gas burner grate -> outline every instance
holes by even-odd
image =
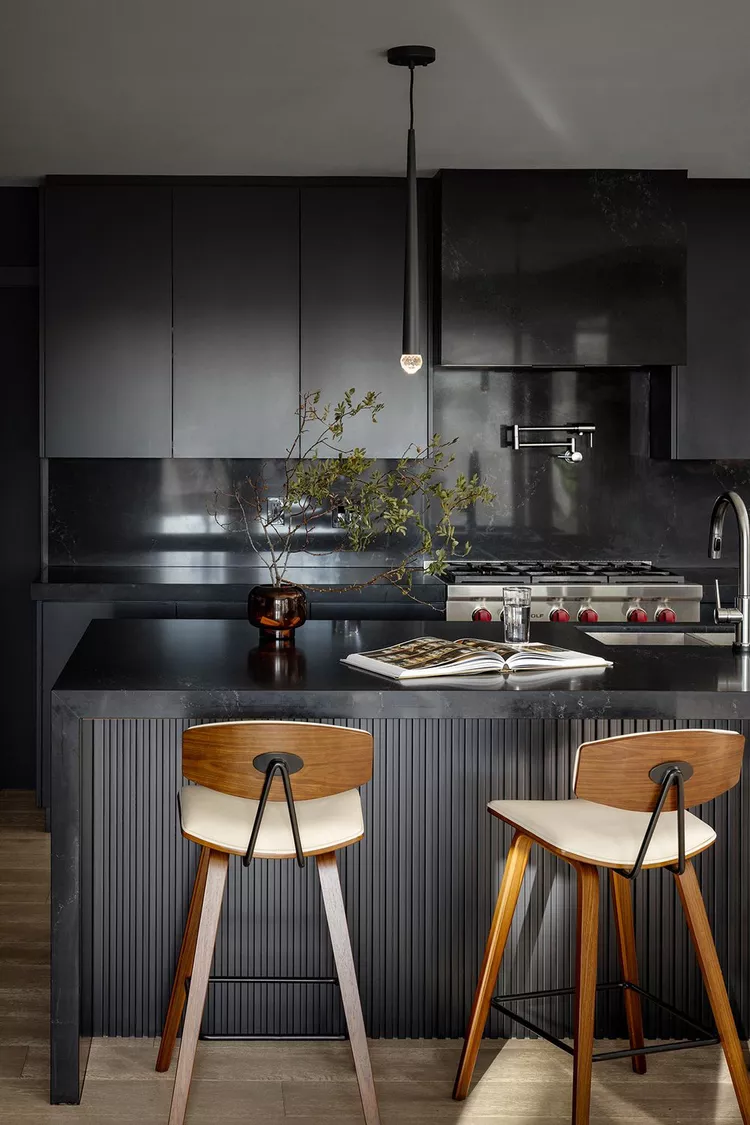
[[[656,582],[684,583],[684,577],[658,567],[646,560],[495,560],[473,561],[451,563],[445,576],[447,582],[457,584],[488,584],[515,580],[531,584],[541,584],[549,582],[587,582],[621,584],[628,581],[637,581],[641,583]]]

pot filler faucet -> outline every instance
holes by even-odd
[[[740,496],[734,491],[729,491],[720,495],[715,502],[711,517],[709,547],[709,556],[712,560],[721,558],[724,520],[727,510],[731,504],[737,519],[740,543],[738,586],[738,594],[733,608],[722,608],[720,598],[719,583],[716,579],[716,607],[713,618],[717,624],[731,623],[735,625],[735,638],[733,649],[740,652],[750,652],[750,520],[746,506]]]

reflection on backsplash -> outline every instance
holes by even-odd
[[[706,566],[709,516],[717,493],[733,487],[750,499],[750,462],[659,461],[649,457],[649,373],[614,369],[508,372],[436,370],[433,385],[434,428],[445,434],[460,434],[456,463],[460,471],[480,471],[497,498],[491,509],[471,513],[469,521],[476,550],[500,558],[545,557],[564,558],[587,557],[651,559],[668,566]],[[544,450],[513,451],[505,442],[505,428],[510,425],[553,425],[575,422],[596,425],[593,448],[578,465],[567,464]],[[723,565],[730,565],[737,560],[736,531],[729,523]]]
[[[49,467],[49,565],[224,566],[257,565],[258,558],[242,531],[226,529],[227,512],[215,506],[214,493],[227,494],[242,479],[265,472],[269,496],[279,495],[283,462],[206,459],[117,459],[108,460],[50,460]],[[408,536],[391,545],[385,539],[376,550],[358,553],[340,551],[343,535],[323,519],[315,529],[310,552],[292,558],[293,566],[364,565],[398,561],[413,542]]]
[[[503,372],[443,369],[433,375],[433,429],[447,438],[458,437],[456,464],[458,471],[479,472],[498,497],[493,505],[469,511],[457,521],[460,532],[472,538],[475,557],[632,557],[652,559],[668,566],[706,566],[708,521],[716,493],[731,486],[750,498],[750,462],[669,462],[649,458],[649,374],[610,370]],[[228,491],[233,482],[258,470],[253,460],[52,460],[49,465],[50,508],[49,565],[182,565],[225,566],[249,564],[252,552],[244,536],[219,528],[211,509],[214,490]],[[504,442],[508,425],[539,425],[571,422],[595,424],[594,448],[579,465],[566,464],[543,450],[512,451]],[[361,555],[339,551],[340,532],[324,527],[314,549],[334,553],[295,559],[296,565],[366,565],[397,560],[410,545],[402,539]],[[735,528],[728,522],[724,565],[736,561]],[[271,485],[280,462],[267,467]]]

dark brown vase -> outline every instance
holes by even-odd
[[[253,588],[248,597],[248,621],[259,628],[261,643],[294,644],[294,631],[305,622],[307,615],[307,605],[304,590],[292,585],[279,586],[267,585],[260,585]]]

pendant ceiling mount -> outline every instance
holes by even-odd
[[[414,374],[420,370],[423,364],[420,340],[419,257],[417,172],[416,167],[416,149],[414,125],[414,72],[416,67],[429,65],[435,61],[436,53],[434,48],[421,45],[403,45],[389,49],[386,56],[389,64],[409,68],[409,127],[407,135],[407,160],[406,171],[407,193],[403,331],[402,351],[400,364],[406,374]]]
[[[418,66],[428,66],[436,60],[436,51],[433,47],[418,45],[405,45],[391,48],[387,52],[387,61],[392,65],[413,67]]]

